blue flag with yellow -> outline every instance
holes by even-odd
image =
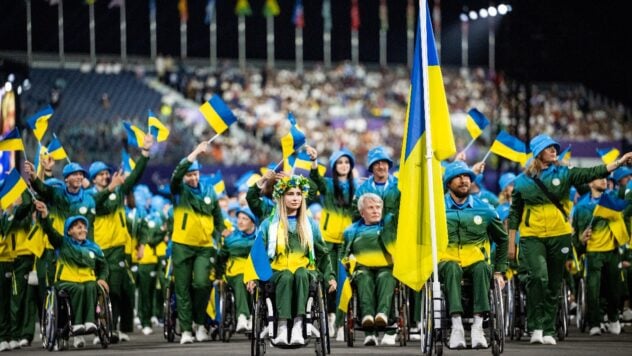
[[[273,272],[271,267],[269,258],[267,254],[267,250],[264,244],[262,231],[258,231],[257,235],[250,252],[246,264],[243,278],[244,282],[255,280],[268,281],[272,276]]]
[[[142,147],[144,140],[145,133],[141,129],[134,125],[128,122],[123,122],[123,124],[127,133],[127,141],[129,145],[136,147]]]
[[[288,158],[291,154],[300,149],[306,142],[306,137],[304,133],[298,126],[295,118],[292,113],[288,113],[288,119],[291,125],[290,132],[281,138],[281,142],[283,158]]]
[[[348,311],[349,300],[350,301],[352,297],[352,289],[350,279],[344,266],[341,261],[338,261],[337,288],[336,300],[337,310],[340,310],[345,313]]]
[[[61,160],[69,158],[61,143],[55,135],[52,140],[50,142],[47,149],[48,150],[48,154],[55,160]]]
[[[509,160],[519,163],[524,166],[528,158],[526,147],[525,143],[503,130],[499,132],[491,147],[490,151]]]
[[[294,174],[300,174],[306,176],[308,176],[312,168],[312,162],[310,156],[306,152],[300,151],[289,156],[284,163],[285,163],[292,168],[284,167],[284,171],[289,171],[290,169],[294,169]],[[327,168],[325,165],[318,163],[318,171],[321,176],[325,175]]]
[[[602,218],[608,220],[608,225],[620,246],[629,243],[630,237],[624,222],[623,214],[623,210],[627,207],[628,203],[627,201],[605,193],[601,195],[598,204],[594,207],[593,216]]]
[[[27,184],[21,176],[19,172],[14,167],[6,177],[3,182],[0,188],[0,208],[5,210],[11,206],[21,195],[27,188]]]
[[[601,158],[602,160],[605,164],[609,164],[613,162],[619,157],[620,152],[617,148],[611,147],[613,148],[603,148],[605,149],[597,148],[596,150],[598,154]]]
[[[420,9],[422,16],[418,23],[408,107],[401,152],[398,187],[401,193],[401,197],[397,236],[395,247],[393,276],[415,290],[420,290],[433,271],[432,257],[432,239],[436,238],[437,251],[446,250],[448,239],[440,161],[452,156],[456,151],[439,60],[437,55],[431,21],[427,7]],[[427,171],[426,152],[426,141],[430,132],[433,152],[431,173]],[[435,216],[430,215],[429,202],[432,198],[435,208]],[[436,225],[436,236],[431,236],[430,224]],[[432,185],[428,180],[432,173]]]
[[[124,173],[127,174],[131,173],[132,171],[135,167],[135,163],[133,159],[129,156],[128,152],[124,149],[121,152],[122,160],[121,165]]]
[[[38,141],[42,139],[47,130],[50,117],[54,114],[53,110],[50,105],[45,108],[30,117],[27,121],[27,125],[32,129],[34,134]]]
[[[24,151],[24,145],[19,132],[18,128],[16,127],[4,136],[0,141],[0,151]]]
[[[230,125],[237,121],[236,117],[229,108],[219,96],[213,95],[210,100],[199,107],[199,110],[205,119],[217,134],[220,134],[227,130]]]
[[[568,147],[558,154],[558,160],[568,162],[570,162],[571,156],[571,151],[572,145],[569,145]]]
[[[477,109],[473,108],[468,111],[466,122],[466,127],[472,139],[475,139],[481,135],[483,131],[490,123],[486,116]]]
[[[169,129],[163,124],[150,109],[148,112],[148,126],[149,132],[156,140],[156,142],[161,142],[166,141],[170,133]]]
[[[220,170],[219,170],[214,174],[212,175],[209,181],[213,186],[215,194],[219,196],[223,193],[225,192],[225,182],[224,182],[222,174]]]

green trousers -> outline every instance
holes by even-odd
[[[97,298],[97,283],[94,281],[80,283],[59,281],[57,285],[58,290],[66,290],[70,298],[70,303],[73,315],[73,325],[84,324],[88,322],[96,323],[95,314]]]
[[[600,323],[603,319],[602,309],[596,306],[600,305],[600,301],[601,297],[605,297],[607,303],[606,310],[609,321],[619,320],[618,310],[620,298],[621,274],[619,267],[619,254],[617,250],[606,252],[586,252],[587,265],[586,278],[586,302],[589,307],[587,310],[587,322],[589,327],[599,327]],[[607,293],[601,294],[603,282],[607,287]]]
[[[16,257],[13,263],[14,286],[11,298],[11,331],[12,339],[17,340],[26,339],[30,341],[33,339],[37,312],[33,287],[28,285],[28,275],[33,269],[34,259],[34,255],[23,255]]]
[[[527,317],[530,330],[543,330],[543,336],[553,336],[555,332],[555,324],[558,305],[558,299],[565,269],[564,265],[571,247],[569,234],[556,237],[521,237],[520,246],[520,252],[523,256],[526,264],[528,274],[526,283],[527,297]]]
[[[163,306],[164,302],[164,295],[166,288],[167,283],[165,275],[166,260],[164,256],[160,256],[156,265],[156,293],[154,293],[154,306],[153,315],[162,320],[164,317],[164,310]]]
[[[151,318],[154,308],[154,303],[155,299],[153,295],[157,293],[156,286],[156,264],[138,264],[138,276],[137,280],[138,288],[138,314],[142,327],[151,327]]]
[[[136,304],[136,294],[137,286],[136,281],[137,277],[134,271],[137,267],[136,265],[132,265],[131,259],[131,255],[125,254],[125,260],[126,264],[125,269],[125,274],[122,278],[122,286],[120,294],[120,303],[119,307],[120,315],[119,314],[120,320],[119,330],[125,333],[129,333],[133,332],[134,309]]]
[[[172,252],[173,271],[175,280],[175,287],[178,317],[181,331],[192,331],[192,321],[199,325],[204,325],[206,317],[206,307],[209,300],[211,289],[211,282],[209,278],[213,261],[217,252],[214,248],[191,246],[177,243],[173,243]]]
[[[0,262],[0,342],[6,341],[8,343],[11,339],[11,297],[13,289],[13,262]]]
[[[271,280],[275,286],[275,300],[277,315],[277,319],[291,319],[297,316],[304,316],[306,313],[306,306],[309,290],[309,271],[304,268],[299,268],[293,274],[290,270],[273,271],[273,275]]]
[[[373,268],[359,265],[354,273],[353,280],[355,284],[358,295],[361,316],[369,315],[374,316],[378,313],[382,313],[390,315],[396,281],[392,274],[392,267],[377,267]]]
[[[124,286],[124,280],[126,277],[127,271],[125,261],[125,246],[119,246],[103,250],[109,269],[109,274],[107,282],[109,287],[109,296],[111,301],[113,322],[113,329],[118,331],[118,324],[119,316],[123,315],[121,308],[121,304],[125,303],[123,296]]]
[[[490,283],[492,275],[490,265],[485,261],[480,261],[462,269],[457,262],[451,261],[446,261],[439,264],[439,277],[444,286],[444,290],[448,302],[449,314],[461,314],[465,311],[462,305],[462,294],[461,283],[464,276],[471,280],[472,286],[473,300],[472,313],[479,314],[489,312],[490,308],[489,301],[489,297]]]
[[[236,316],[243,315],[247,317],[251,315],[250,307],[251,303],[251,298],[250,293],[247,292],[243,279],[243,273],[235,276],[229,277],[227,275],[226,279],[228,283],[231,287],[233,291],[235,302],[235,306]]]

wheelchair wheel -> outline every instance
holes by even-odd
[[[520,341],[524,333],[527,329],[527,315],[526,311],[527,299],[525,287],[522,283],[518,283],[516,288],[517,306],[519,312],[516,314],[517,316],[519,326],[517,327],[515,332],[516,334],[516,340]]]
[[[504,310],[504,314],[505,318],[504,322],[505,330],[505,335],[509,337],[512,340],[514,340],[515,334],[514,322],[515,316],[515,286],[513,278],[507,280],[506,286],[503,290]]]
[[[169,342],[174,342],[176,334],[177,313],[176,312],[176,298],[174,290],[174,283],[172,280],[167,287],[165,291],[165,296],[163,304],[164,312],[164,319],[163,334],[165,339]]]
[[[51,287],[47,294],[44,306],[42,312],[42,319],[40,323],[40,327],[42,338],[42,346],[49,351],[53,351],[55,344],[57,341],[57,326],[58,304],[55,287]]]
[[[556,320],[556,328],[558,340],[563,341],[568,333],[568,298],[567,296],[568,292],[568,288],[565,282],[563,282],[561,288],[557,313]]]
[[[355,327],[355,318],[356,310],[355,312],[356,304],[356,296],[357,295],[353,294],[348,304],[347,311],[344,315],[344,334],[346,343],[348,347],[354,347]]]
[[[397,289],[397,293],[398,309],[397,307],[398,315],[398,328],[399,340],[400,346],[406,346],[408,338],[409,317],[408,300],[408,289],[402,284],[400,284]]]
[[[99,338],[102,348],[107,348],[111,341],[113,326],[113,322],[111,302],[108,293],[100,286],[98,286],[99,290],[98,291],[96,311],[97,323],[97,335]]]
[[[576,321],[578,329],[583,333],[586,331],[586,325],[587,327],[586,318],[586,287],[584,278],[580,278],[579,281],[577,301],[576,316]]]
[[[219,323],[219,334],[222,342],[229,342],[230,339],[234,331],[235,326],[234,322],[235,318],[235,310],[234,295],[229,287],[225,283],[221,283],[220,292],[221,293],[219,310],[220,310],[221,319]]]
[[[316,292],[316,300],[313,306],[312,317],[312,323],[315,324],[314,327],[317,328],[321,336],[315,341],[316,355],[320,356],[324,355],[328,353],[327,348],[328,331],[327,328],[327,318],[325,306],[325,299],[322,287],[320,283],[317,283]]]
[[[504,350],[504,338],[505,334],[503,308],[503,297],[499,282],[495,278],[493,281],[493,285],[490,291],[491,307],[489,318],[490,320],[490,334],[492,353],[495,356],[500,355]]]
[[[420,300],[421,307],[420,326],[422,354],[426,356],[432,355],[433,349],[433,334],[434,332],[433,327],[434,323],[433,321],[432,298],[431,286],[426,283],[421,292],[421,302]]]
[[[261,288],[258,287],[253,298],[253,320],[251,344],[251,356],[258,356],[265,355],[266,349],[265,340],[261,334],[266,325],[267,315],[264,298]],[[272,332],[272,330],[268,330],[268,334]]]

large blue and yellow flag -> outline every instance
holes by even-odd
[[[602,149],[598,148],[596,150],[598,154],[601,158],[602,160],[605,164],[609,164],[613,162],[619,157],[620,151],[613,147],[611,148],[606,148]]]
[[[27,188],[27,184],[21,176],[19,172],[14,168],[6,177],[3,182],[0,188],[0,208],[5,210],[11,206],[21,195]]]
[[[341,261],[338,261],[337,287],[336,300],[337,310],[340,310],[345,313],[348,311],[349,300],[350,301],[352,297],[352,289],[350,279],[344,266]]]
[[[166,141],[170,133],[169,129],[163,124],[150,109],[148,112],[148,126],[149,132],[156,140],[156,142],[161,142]]]
[[[519,163],[524,166],[528,158],[526,147],[525,143],[503,130],[502,129],[497,136],[490,149],[490,151],[507,159]]]
[[[129,145],[136,147],[143,147],[145,133],[141,129],[134,125],[128,122],[123,122],[123,124],[127,133],[127,141]]]
[[[298,126],[294,115],[290,112],[288,115],[288,119],[291,125],[290,132],[285,135],[281,138],[282,153],[284,159],[288,158],[291,154],[298,150],[304,145],[306,141],[306,137],[304,133]]]
[[[38,141],[42,141],[41,140],[46,132],[48,127],[48,122],[50,118],[54,113],[52,108],[50,105],[30,117],[27,121],[28,126],[32,129],[34,134]]]
[[[394,259],[393,275],[414,290],[420,290],[433,271],[432,257],[432,240],[435,239],[438,252],[446,249],[448,239],[440,161],[452,156],[456,151],[438,56],[436,50],[431,21],[427,7],[423,7],[422,14],[417,31],[407,115],[401,153],[398,187],[401,193],[400,209]],[[431,135],[433,155],[432,162],[432,170],[428,172],[425,156],[427,135]],[[430,215],[429,204],[431,198],[434,203],[435,211],[434,217]],[[430,224],[436,225],[436,236],[431,236]],[[432,175],[432,186],[428,181]]]
[[[479,111],[475,108],[473,108],[468,111],[468,114],[466,120],[466,127],[472,139],[475,139],[481,135],[483,131],[490,123],[486,116]]]
[[[5,135],[0,141],[0,151],[25,151],[24,145],[19,132],[18,128],[14,128],[14,129]]]
[[[261,231],[259,231],[249,254],[245,267],[243,279],[246,282],[254,280],[267,281],[272,277],[272,270],[266,248],[263,239],[263,235]]]
[[[216,133],[220,134],[227,130],[230,125],[237,121],[236,117],[229,108],[219,96],[213,95],[210,100],[199,107],[199,110],[203,116]]]
[[[627,207],[628,203],[627,201],[605,193],[601,195],[598,204],[594,207],[593,216],[602,218],[608,220],[608,224],[619,245],[624,245],[628,243],[630,239],[629,233],[628,233],[623,216],[623,210]]]
[[[55,135],[52,140],[50,142],[47,149],[49,155],[55,160],[61,160],[69,158],[61,143]]]

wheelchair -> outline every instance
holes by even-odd
[[[166,275],[167,285],[164,292],[163,310],[164,312],[163,335],[168,342],[174,342],[176,336],[180,336],[180,334],[177,330],[177,307],[175,289],[175,283],[172,274],[172,268],[169,268],[171,264],[169,260]]]
[[[251,343],[251,355],[256,356],[265,355],[266,351],[266,340],[267,338],[272,346],[284,349],[294,349],[308,346],[311,340],[314,342],[316,355],[323,356],[321,355],[330,354],[330,346],[327,321],[326,295],[321,278],[310,278],[314,276],[310,276],[309,290],[307,302],[306,313],[304,320],[303,335],[306,344],[300,345],[276,345],[271,342],[276,336],[276,327],[277,321],[275,313],[275,289],[273,283],[269,282],[258,281],[253,296],[253,319]],[[287,329],[291,329],[290,324]]]
[[[84,334],[74,334],[72,331],[72,312],[69,294],[64,290],[59,290],[53,285],[48,291],[43,308],[40,325],[42,338],[43,347],[49,351],[58,350],[65,350],[69,348],[69,338],[72,336],[79,336]],[[111,302],[107,291],[97,284],[97,302],[95,308],[95,313],[97,329],[94,333],[99,337],[102,348],[107,348],[112,340],[112,335],[113,323]]]
[[[526,295],[525,284],[521,282],[515,273],[508,270],[508,276],[506,284],[503,290],[504,304],[504,314],[505,318],[504,322],[505,328],[505,335],[509,337],[512,340],[520,340],[525,334],[527,329],[526,306]]]
[[[393,302],[391,308],[393,312],[389,314],[389,318],[394,316],[394,320],[389,320],[386,327],[372,327],[369,329],[362,328],[361,322],[362,314],[359,308],[358,292],[356,287],[352,280],[352,295],[347,308],[347,313],[344,314],[344,333],[345,341],[348,347],[353,347],[354,345],[356,331],[396,331],[399,340],[400,346],[405,346],[409,340],[410,314],[410,308],[409,299],[410,291],[404,284],[398,281],[394,290]]]
[[[560,294],[558,298],[558,305],[556,317],[556,331],[558,340],[562,341],[568,336],[570,321],[570,305],[571,291],[566,281],[567,280],[563,280],[560,288]]]
[[[451,325],[451,318],[448,314],[447,300],[443,295],[435,296],[432,291],[432,282],[428,282],[422,289],[422,315],[421,320],[422,330],[421,343],[423,355],[443,355],[443,347],[449,348],[449,337]],[[505,329],[504,324],[504,312],[502,291],[498,282],[493,276],[489,293],[490,311],[483,319],[483,328],[487,330],[488,344],[494,356],[500,355],[504,350]],[[473,321],[472,309],[473,305],[471,280],[463,279],[462,284],[463,303],[464,311],[462,317],[464,329],[468,331]],[[466,348],[471,349],[469,343]]]
[[[217,334],[222,342],[229,342],[232,336],[236,333],[237,317],[234,292],[230,284],[225,281],[215,284],[214,288],[217,288],[217,292],[219,295],[217,306],[218,311],[217,324]],[[242,333],[250,338],[252,333],[250,330]]]
[[[587,317],[587,306],[586,295],[587,291],[586,286],[586,273],[587,269],[585,256],[582,255],[580,265],[583,268],[578,272],[580,276],[576,281],[576,302],[577,306],[575,312],[575,318],[576,326],[583,334],[586,330],[587,326],[586,315]]]

